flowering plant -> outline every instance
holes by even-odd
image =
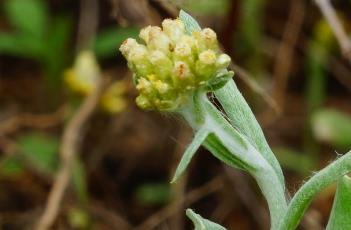
[[[271,229],[288,230],[296,228],[300,220],[315,194],[333,182],[338,181],[338,188],[330,220],[326,229],[351,229],[351,183],[349,178],[344,175],[351,171],[351,152],[344,155],[309,179],[298,191],[289,202],[285,196],[286,191],[284,178],[280,165],[268,144],[261,129],[250,108],[232,80],[233,72],[227,70],[230,60],[229,56],[220,52],[215,32],[207,28],[202,30],[196,21],[182,10],[178,19],[173,20],[167,19],[163,21],[162,28],[151,26],[141,29],[140,36],[145,44],[139,44],[135,39],[127,39],[119,49],[127,59],[129,67],[134,74],[134,82],[140,94],[136,100],[139,107],[143,108],[176,113],[183,117],[190,125],[196,134],[186,150],[179,164],[172,182],[176,181],[186,169],[197,149],[202,145],[206,148],[217,158],[229,166],[246,171],[254,177],[268,203],[271,221]],[[195,224],[195,229],[226,229],[221,226],[203,218],[189,209],[187,214]],[[223,108],[227,117],[210,102],[207,96],[208,91],[213,92]]]

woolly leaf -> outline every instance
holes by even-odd
[[[197,21],[191,16],[183,10],[181,10],[179,14],[179,18],[181,19],[185,26],[185,28],[188,34],[192,34],[195,31],[200,31],[201,29],[201,28]]]
[[[205,219],[198,214],[193,211],[194,210],[188,209],[186,211],[186,215],[190,218],[194,225],[194,230],[225,230],[227,229],[220,225],[206,219]]]
[[[249,106],[237,87],[236,86],[234,81],[230,79],[225,86],[215,91],[216,98],[217,98],[223,107],[225,111],[228,116],[230,123],[237,128],[240,132],[246,136],[250,143],[254,145],[256,148],[269,163],[274,169],[276,173],[280,180],[281,184],[283,188],[285,187],[284,182],[284,177],[280,165],[272,151],[269,146],[266,140],[263,132],[261,128]]]
[[[174,176],[171,182],[172,183],[174,183],[183,173],[186,169],[190,162],[192,158],[195,154],[199,147],[200,147],[207,137],[209,133],[206,129],[200,129],[195,135],[192,142],[190,144],[187,148],[183,155],[183,156],[177,168]]]
[[[334,200],[333,207],[331,212],[330,217],[326,230],[334,230],[351,229],[351,180],[348,176],[344,176],[338,183],[336,194]]]

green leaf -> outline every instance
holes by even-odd
[[[17,38],[15,35],[11,34],[0,33],[0,54],[4,54],[17,55],[21,53],[22,53],[22,48],[18,46],[17,42]]]
[[[184,153],[180,162],[181,163],[179,163],[174,176],[171,182],[172,183],[173,183],[181,176],[188,166],[191,160],[195,154],[198,149],[202,144],[207,137],[209,133],[208,130],[204,129],[200,129],[195,135],[192,141]]]
[[[27,33],[36,37],[37,38],[42,38],[43,35],[46,28],[46,24],[48,20],[48,10],[46,5],[44,1],[38,0],[7,0],[5,4],[5,11],[10,22],[20,31]]]
[[[54,173],[57,168],[58,156],[58,149],[59,143],[57,138],[37,133],[30,133],[19,138],[17,141],[21,154],[23,154],[25,158],[28,162],[33,167],[38,170],[45,173],[50,174]]]
[[[185,29],[188,34],[192,34],[195,31],[200,31],[201,29],[201,28],[197,21],[191,16],[183,10],[180,10],[179,17],[181,19],[185,26]]]
[[[205,219],[198,214],[193,211],[194,210],[188,209],[186,211],[186,215],[190,218],[194,225],[194,230],[226,230],[226,228],[220,225],[206,219]]]
[[[13,176],[18,175],[24,172],[24,168],[23,164],[17,156],[12,155],[5,158],[0,162],[0,173],[6,176]]]
[[[210,133],[203,144],[204,147],[212,153],[215,157],[231,167],[239,169],[246,171],[251,171],[255,169],[251,166],[247,164],[240,159],[233,155],[223,144],[216,135]]]
[[[86,170],[85,170],[83,162],[79,159],[75,159],[75,162],[73,167],[72,176],[73,185],[77,196],[81,203],[86,203],[88,200],[88,191],[86,181],[87,181]]]
[[[136,199],[141,203],[147,205],[164,204],[168,202],[170,198],[170,188],[169,184],[165,183],[147,183],[149,184],[144,184],[137,188],[135,195]]]
[[[196,1],[177,1],[181,3],[181,7],[192,13],[194,13],[209,16],[225,15],[228,11],[230,8],[230,1],[228,0],[214,0],[216,1],[210,0],[198,0]]]
[[[124,40],[130,37],[137,38],[139,30],[136,28],[132,27],[129,27],[125,28],[111,28],[101,32],[97,35],[94,46],[94,51],[98,58],[105,58],[110,57],[116,55],[116,50],[121,44]]]
[[[234,72],[233,71],[229,71],[225,70],[225,71],[218,73],[216,77],[212,79],[207,83],[206,88],[207,91],[214,91],[219,89],[223,87],[228,81],[230,79],[234,76]]]
[[[274,152],[283,168],[295,171],[301,174],[301,175],[305,175],[307,176],[312,170],[316,168],[316,162],[313,157],[312,157],[308,154],[290,149],[286,147],[276,147],[278,148],[273,148]]]
[[[39,60],[41,56],[42,52],[43,43],[39,40],[32,37],[27,37],[25,34],[19,33],[10,34],[0,33],[0,54],[2,54],[20,57],[29,58],[33,58]]]
[[[328,223],[326,230],[338,230],[351,229],[351,179],[347,176],[345,176],[338,182],[336,194],[334,199],[333,206]]]
[[[285,188],[284,178],[281,167],[274,154],[270,148],[266,140],[263,132],[261,128],[249,106],[237,87],[234,81],[230,79],[225,86],[215,91],[216,98],[217,98],[223,107],[227,115],[231,124],[238,129],[241,133],[245,135],[251,144],[253,144],[256,148],[269,163],[274,169],[276,173],[279,178],[283,188]]]
[[[351,148],[351,116],[333,109],[322,109],[317,111],[313,114],[311,122],[312,122],[312,127],[313,133],[316,139],[320,141],[326,142],[338,148],[347,149]]]
[[[45,72],[47,83],[53,93],[54,94],[58,94],[56,90],[60,88],[61,84],[63,70],[66,65],[68,56],[69,58],[67,47],[68,42],[71,32],[71,21],[69,17],[63,16],[59,16],[54,19],[51,24],[49,34],[48,32],[47,40],[44,45],[45,49],[44,58],[41,59]]]

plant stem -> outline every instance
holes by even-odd
[[[279,225],[279,230],[291,230],[295,229],[310,203],[313,197],[320,191],[326,187],[330,184],[337,181],[344,175],[351,171],[351,151],[350,151],[344,155],[320,171],[316,174],[302,186],[294,196],[289,205],[286,213]]]
[[[281,185],[280,179],[271,165],[253,146],[244,136],[234,129],[222,115],[207,98],[205,93],[194,94],[193,104],[191,103],[180,111],[181,115],[187,120],[194,130],[206,129],[211,133],[204,144],[213,154],[216,157],[225,163],[233,167],[243,169],[251,174],[255,178],[267,201],[271,215],[271,221],[272,229],[277,229],[281,216],[285,213],[287,206],[285,198],[284,189]],[[218,150],[218,145],[220,146]]]

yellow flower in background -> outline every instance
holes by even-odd
[[[89,95],[93,91],[100,76],[101,75],[99,66],[97,62],[94,54],[90,51],[82,51],[77,56],[73,67],[65,72],[64,76],[64,80],[68,87],[74,92],[84,95]]]
[[[113,114],[119,113],[126,109],[127,105],[127,103],[125,99],[124,98],[124,93],[125,95],[127,89],[126,82],[124,81],[116,81],[108,87],[106,91],[103,93],[100,104],[101,104],[102,109],[107,112]]]
[[[67,70],[64,75],[64,79],[66,84],[73,92],[81,95],[86,96],[93,92],[95,88],[98,81],[102,74],[100,68],[93,52],[89,51],[82,51],[77,56],[73,67]],[[126,82],[122,81],[116,81],[109,86],[102,94],[100,102],[100,106],[104,112],[111,114],[115,114],[123,111],[127,107],[127,103],[124,97],[127,87]]]

